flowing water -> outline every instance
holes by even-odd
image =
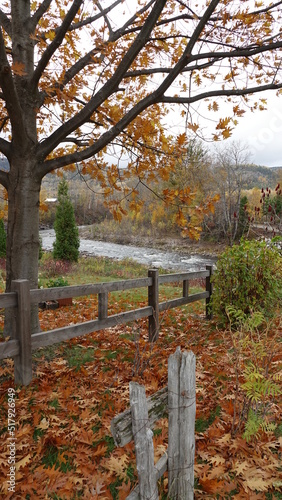
[[[100,256],[107,257],[119,260],[130,258],[149,267],[156,268],[161,267],[168,270],[179,271],[192,271],[205,269],[205,265],[210,265],[215,263],[216,259],[211,257],[195,255],[185,255],[172,251],[166,251],[148,247],[138,247],[129,245],[125,245],[93,240],[80,239],[80,253],[91,256]],[[52,250],[55,238],[55,234],[54,230],[44,230],[39,232],[42,239],[42,246],[44,250]]]

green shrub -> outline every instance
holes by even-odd
[[[226,310],[229,321],[230,335],[232,342],[232,348],[229,353],[231,363],[235,373],[235,378],[233,399],[234,411],[231,432],[233,438],[244,427],[243,438],[249,441],[258,437],[261,432],[275,432],[278,422],[276,418],[275,407],[281,395],[281,378],[275,357],[279,340],[280,328],[275,317],[274,321],[266,320],[263,313],[254,311],[249,316],[232,306],[227,306]]]
[[[49,288],[58,287],[69,286],[69,282],[65,279],[62,277],[60,276],[54,279],[50,279],[46,284],[47,287]]]
[[[0,257],[6,257],[6,234],[3,219],[0,219]]]
[[[277,249],[263,242],[243,240],[240,244],[227,249],[220,257],[217,262],[217,268],[212,279],[213,285],[213,293],[211,301],[213,312],[224,324],[227,320],[226,307],[231,305],[248,315],[255,311],[261,311],[267,316],[272,315],[276,309],[281,299],[281,288],[282,260]]]
[[[58,203],[54,226],[56,237],[54,245],[53,255],[54,259],[65,260],[77,263],[79,255],[79,235],[77,226],[75,221],[74,210],[69,196],[67,183],[64,179],[59,183],[58,190]]]

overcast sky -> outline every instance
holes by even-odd
[[[231,138],[226,140],[214,143],[212,140],[212,134],[216,132],[215,127],[219,119],[228,116],[233,116],[229,106],[225,104],[223,99],[218,98],[219,110],[217,113],[207,113],[207,103],[201,101],[197,109],[192,116],[194,122],[200,125],[206,146],[212,150],[214,144],[218,145],[227,146],[233,141],[238,141],[243,145],[248,147],[250,155],[250,162],[259,165],[271,167],[282,166],[282,94],[279,98],[275,95],[275,91],[269,91],[262,94],[258,94],[252,99],[267,98],[267,110],[252,112],[242,105],[242,108],[246,110],[245,114],[241,117],[237,118],[238,124],[233,130]],[[185,130],[184,123],[185,119],[180,118],[180,108],[175,107],[172,115],[173,119],[169,122],[171,130],[176,134]]]
[[[249,145],[252,161],[258,165],[263,165],[271,167],[276,166],[282,166],[282,96],[276,97],[274,92],[269,91],[266,95],[268,103],[266,111],[246,112],[239,122],[232,135],[232,139],[241,140]]]

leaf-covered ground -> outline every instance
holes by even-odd
[[[33,356],[34,378],[29,387],[16,387],[16,458],[17,464],[16,495],[7,490],[8,457],[7,438],[7,389],[13,386],[13,361],[8,359],[0,364],[1,396],[0,402],[1,422],[0,432],[1,438],[0,461],[1,480],[0,493],[4,498],[25,499],[125,499],[137,480],[133,442],[124,448],[116,448],[111,435],[110,424],[113,417],[129,406],[129,382],[134,379],[144,384],[148,396],[167,384],[167,358],[179,346],[184,350],[193,350],[197,359],[197,396],[195,482],[195,499],[224,498],[257,500],[282,498],[281,437],[281,409],[277,401],[273,401],[273,417],[278,426],[274,434],[261,433],[257,439],[247,443],[240,433],[231,438],[235,373],[231,358],[231,342],[228,332],[218,330],[215,323],[206,321],[201,306],[195,304],[188,314],[182,308],[163,313],[159,341],[151,347],[147,341],[147,321],[140,322],[97,332],[81,338],[36,351]],[[90,299],[84,302],[76,299],[73,306],[40,313],[42,329],[50,329],[74,322],[89,320],[97,315],[97,301]],[[154,438],[156,460],[165,452],[167,441],[167,420],[156,423]],[[167,476],[160,481],[160,498],[167,498]],[[274,362],[282,361],[278,344]],[[124,305],[115,303],[111,314]]]

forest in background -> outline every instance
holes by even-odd
[[[190,141],[186,157],[176,160],[174,169],[165,181],[152,182],[148,179],[132,178],[126,184],[117,178],[113,179],[109,177],[109,184],[114,184],[122,199],[119,214],[111,212],[111,198],[106,196],[98,182],[82,174],[79,165],[63,174],[68,182],[70,196],[74,207],[77,225],[92,225],[92,237],[106,239],[109,233],[122,238],[127,234],[155,238],[169,235],[175,238],[181,234],[191,240],[206,239],[212,241],[225,241],[231,244],[249,231],[250,227],[264,223],[268,224],[270,228],[280,226],[282,205],[281,199],[282,167],[271,168],[252,164],[248,161],[248,149],[235,141],[229,148],[218,148],[212,156],[199,141]],[[56,174],[49,174],[44,180],[41,195],[41,227],[53,227],[56,208],[56,203],[45,200],[56,198],[59,178]],[[188,193],[189,202],[179,199],[176,203],[173,193],[184,188]],[[132,202],[127,195],[129,187],[133,192],[138,184],[138,194]]]
[[[189,230],[188,239],[195,240],[224,241],[231,243],[261,223],[268,224],[270,229],[276,224],[275,229],[281,224],[282,203],[281,199],[282,167],[270,167],[248,163],[248,149],[239,143],[234,143],[228,148],[218,148],[212,157],[202,144],[194,140],[190,142],[186,157],[176,160],[174,170],[170,173],[167,181],[151,182],[146,179],[133,178],[125,184],[117,179],[109,179],[109,185],[114,183],[116,191],[125,192],[124,198],[120,204],[120,212],[116,218],[111,209],[111,198],[106,197],[100,183],[84,174],[78,164],[58,175],[54,173],[49,174],[44,178],[41,193],[40,229],[53,227],[56,213],[58,186],[62,176],[67,180],[71,200],[73,204],[77,224],[91,226],[91,237],[106,240],[109,235],[117,241],[124,241],[128,235],[155,238],[170,236],[177,238],[188,223],[194,228]],[[176,204],[169,194],[185,187],[191,194],[190,203]],[[132,204],[126,194],[128,187],[134,189],[138,183],[138,197]],[[2,192],[2,218],[6,218],[5,201],[5,193]],[[6,163],[0,158],[0,169],[7,169]],[[273,210],[269,211],[269,204]]]

